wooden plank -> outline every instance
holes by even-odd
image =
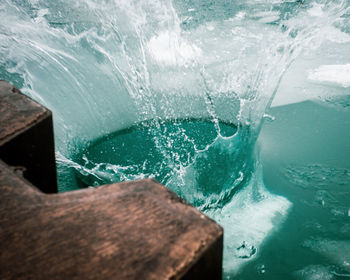
[[[55,162],[54,145],[52,119],[52,113],[47,109],[21,93],[21,92],[10,84],[4,81],[0,81],[0,158],[5,162],[13,166],[17,166],[23,170],[24,177],[31,182],[42,191],[48,193],[57,193],[57,189],[56,166]]]
[[[181,279],[221,279],[222,245],[222,228],[195,209],[159,183],[148,179],[134,182],[127,182],[60,194],[46,195],[33,188],[4,164],[0,162],[0,279]]]
[[[154,181],[147,179],[139,181],[119,183],[96,188],[58,194],[45,194],[34,187],[31,183],[14,171],[15,168],[0,160],[0,279],[222,279],[222,254],[223,232],[221,227],[181,199],[165,187]],[[2,140],[0,157],[4,154],[4,149],[10,142],[21,144],[24,138],[35,146],[38,139],[43,150],[46,142],[50,147],[53,143],[44,140],[45,133],[52,135],[51,114],[31,102],[27,108],[25,102],[17,108],[25,108],[29,110],[18,110],[10,117],[10,113],[4,109],[16,110],[6,104],[12,104],[11,95],[20,93],[2,82],[0,86],[1,112],[5,112],[6,116],[1,116],[0,135],[8,139]],[[53,160],[49,152],[47,157],[43,156],[38,158],[42,165]],[[39,137],[28,137],[27,131],[37,131]],[[41,185],[41,189],[51,190],[50,186]],[[15,156],[31,157],[23,153]],[[31,162],[37,157],[33,155]],[[44,120],[47,125],[41,125]],[[15,131],[10,132],[12,126]]]

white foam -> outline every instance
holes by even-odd
[[[251,183],[233,197],[232,201],[222,208],[223,209],[205,213],[213,218],[224,227],[224,242],[225,246],[224,251],[224,270],[232,275],[237,273],[242,266],[249,261],[255,259],[259,252],[259,248],[267,237],[280,227],[286,217],[292,204],[286,198],[269,193],[264,186],[260,177],[260,170],[257,177],[252,179]],[[239,254],[237,249],[244,243],[257,249],[257,253],[249,258],[240,258]]]
[[[153,36],[148,43],[148,48],[152,56],[157,62],[162,63],[166,65],[183,65],[188,62],[200,56],[201,54],[201,49],[194,44],[190,44],[183,39],[179,37],[176,33],[168,30],[166,30],[155,36]]]
[[[325,35],[329,41],[342,44],[350,42],[350,35],[347,33],[343,32],[337,28],[336,28],[332,26],[328,26],[322,31],[326,34]]]
[[[271,23],[276,21],[280,19],[280,12],[278,11],[263,11],[265,12],[260,12],[255,14],[253,17],[253,18],[257,18],[259,22],[264,23]]]
[[[235,17],[239,19],[241,19],[245,18],[246,14],[246,12],[241,11],[237,13]]]
[[[345,88],[350,87],[350,62],[349,64],[337,65],[323,65],[319,67],[316,69],[309,71],[308,75],[308,79],[315,82],[331,84],[343,87]]]
[[[312,7],[312,8],[309,9],[308,12],[309,15],[315,17],[320,17],[324,15],[324,11],[323,10],[324,6],[325,5],[321,4],[314,3]]]

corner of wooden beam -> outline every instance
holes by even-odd
[[[52,112],[23,94],[15,87],[5,81],[0,81],[0,158],[9,165],[17,167],[23,171],[24,177],[45,193],[55,193],[58,191],[57,184],[56,169],[54,149],[54,142],[52,118]]]
[[[23,95],[8,83],[0,81],[0,225],[0,279],[188,279],[222,279],[222,259],[223,231],[220,226],[193,207],[187,204],[174,193],[154,180],[146,179],[139,181],[125,182],[58,194],[46,194],[57,190],[54,161],[52,121],[51,112]],[[23,166],[30,172],[23,177],[10,165]],[[36,176],[42,176],[46,172],[45,165],[53,168],[46,181],[40,181]]]

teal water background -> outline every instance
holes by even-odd
[[[133,180],[147,177],[155,179],[167,186],[181,196],[188,202],[202,210],[226,204],[238,190],[248,183],[253,167],[252,148],[247,145],[246,133],[249,129],[243,129],[227,123],[196,119],[185,119],[162,122],[156,126],[154,120],[141,123],[129,128],[102,137],[93,142],[83,150],[80,154],[76,155],[76,160],[81,166],[75,173],[80,183],[86,186],[96,186],[118,181]]]
[[[178,0],[108,1],[81,0],[77,1],[3,0],[0,4],[0,78],[11,82],[25,93],[53,111],[57,162],[60,192],[98,184],[154,176],[221,224],[225,228],[224,261],[224,279],[347,279],[350,272],[349,124],[350,52],[350,3],[345,0],[314,0],[182,1]]]
[[[324,102],[310,101],[280,107],[272,108],[270,112],[276,118],[272,123],[266,123],[260,135],[261,159],[264,172],[264,182],[269,191],[287,198],[293,205],[283,225],[264,245],[260,257],[246,267],[240,279],[257,279],[263,263],[266,272],[265,279],[276,279],[280,277],[284,279],[348,279],[350,270],[350,140],[350,120],[349,95]]]

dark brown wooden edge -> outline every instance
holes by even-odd
[[[222,256],[223,234],[222,228],[160,184],[151,180],[115,184],[94,189],[88,189],[61,194],[47,195],[35,189],[31,182],[42,191],[49,193],[57,192],[52,120],[52,115],[50,111],[20,93],[20,91],[2,80],[0,86],[0,158],[5,162],[0,162],[0,239],[1,243],[0,264],[0,279],[172,279],[222,279]],[[113,259],[106,257],[96,258],[91,252],[91,248],[99,248],[98,252],[104,256],[113,255]],[[102,236],[93,234],[97,225],[104,228]],[[90,257],[86,261],[74,255],[77,251]],[[130,207],[135,210],[128,214],[126,220],[124,211]],[[132,252],[126,258],[122,254],[125,249]],[[140,242],[139,246],[130,246],[135,240]],[[140,221],[138,223],[126,222],[130,220]],[[63,229],[73,227],[74,231]],[[20,175],[24,168],[24,178]],[[129,247],[123,249],[123,244]],[[139,256],[139,252],[145,252]]]
[[[17,167],[18,170],[22,170],[24,177],[45,193],[58,193],[55,158],[54,141],[52,118],[51,111],[24,95],[16,88],[4,81],[0,81],[0,158],[9,165]]]

